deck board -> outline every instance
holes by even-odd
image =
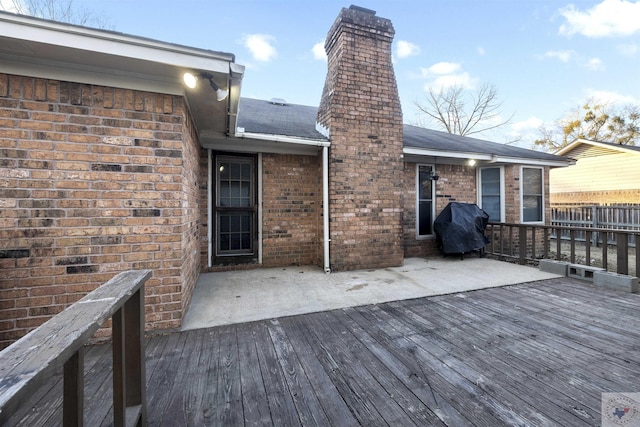
[[[275,425],[279,426],[320,425],[352,426],[359,425],[487,426],[516,425],[600,426],[601,392],[640,392],[640,296],[597,288],[585,282],[564,278],[469,292],[373,305],[149,337],[146,345],[148,413],[149,425]],[[85,387],[87,398],[85,421],[87,425],[110,425],[111,409],[110,344],[89,348],[86,354]],[[53,425],[61,423],[60,387],[53,381],[33,396],[11,423],[19,425]]]

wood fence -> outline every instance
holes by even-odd
[[[594,229],[621,230],[640,231],[640,205],[612,205],[610,206],[562,206],[552,207],[551,212],[551,225],[554,226],[577,228],[581,230],[589,228]],[[603,243],[603,233],[591,233],[591,237],[595,240],[591,243],[598,245]],[[617,233],[607,233],[607,244],[616,244]],[[585,231],[576,231],[577,233],[575,237],[578,241],[582,241],[586,238]],[[628,244],[635,248],[637,242],[635,235],[631,234]],[[569,229],[563,229],[560,235],[561,238],[567,240],[569,237]]]
[[[4,425],[25,399],[45,383],[48,378],[62,368],[63,372],[63,426],[83,426],[84,398],[84,378],[83,347],[98,329],[111,317],[112,321],[114,426],[146,425],[146,388],[144,342],[144,284],[152,274],[150,270],[122,272],[22,338],[0,352],[0,425]]]

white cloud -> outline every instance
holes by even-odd
[[[437,77],[432,81],[425,84],[425,90],[433,89],[437,91],[441,90],[445,90],[451,87],[461,87],[467,89],[471,89],[475,87],[477,83],[478,79],[471,77],[469,73],[465,72],[455,74],[441,75]]]
[[[422,68],[421,70],[424,77],[435,75],[442,75],[451,74],[455,73],[461,69],[461,64],[457,63],[449,62],[439,62],[427,68]]]
[[[640,1],[635,2],[624,0],[603,0],[602,2],[583,12],[579,10],[572,4],[559,10],[559,12],[567,21],[559,27],[559,33],[563,35],[569,36],[577,34],[592,38],[614,36],[628,36],[640,31]]]
[[[517,134],[533,130],[538,130],[544,122],[538,117],[533,116],[523,120],[512,123],[510,126],[513,131]]]
[[[484,47],[480,46],[478,47],[477,48],[477,52],[479,56],[484,56],[486,53],[486,51]]]
[[[564,63],[568,63],[571,59],[573,57],[574,57],[576,52],[572,50],[563,50],[559,51],[548,51],[544,53],[543,57],[557,59]]]
[[[419,55],[420,53],[420,48],[419,46],[404,40],[398,40],[396,44],[396,54],[399,59],[407,58],[407,57]]]
[[[249,50],[256,61],[267,62],[277,57],[277,52],[273,44],[276,41],[274,36],[262,34],[251,34],[243,36],[243,43]]]
[[[633,97],[628,95],[624,95],[616,92],[590,89],[586,89],[586,94],[588,99],[593,99],[595,102],[605,104],[613,104],[615,103],[628,104],[628,103],[635,104],[639,102]]]
[[[312,51],[314,58],[315,59],[324,61],[328,61],[327,60],[326,52],[324,47],[325,43],[324,41],[321,41],[317,43],[312,47]]]
[[[596,57],[589,59],[586,64],[587,68],[593,71],[600,71],[605,69],[603,62],[599,59],[599,58]]]
[[[625,56],[629,56],[630,57],[636,55],[640,50],[640,48],[638,44],[634,43],[630,43],[628,44],[622,44],[615,46],[618,51],[618,52]]]

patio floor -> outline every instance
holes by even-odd
[[[356,307],[189,331],[153,337],[147,341],[147,388],[149,425],[191,426],[262,425],[292,426],[303,425],[427,425],[446,426],[555,425],[569,426],[600,425],[602,392],[640,392],[640,296],[597,288],[585,282],[563,277],[518,285]],[[110,345],[92,346],[86,354],[86,426],[110,425],[111,409]],[[25,405],[23,425],[60,425],[60,384],[53,382]]]
[[[183,330],[262,320],[278,317],[317,312],[349,307],[453,293],[522,283],[558,277],[557,275],[541,271],[537,268],[468,255],[464,260],[455,257],[407,258],[402,266],[383,269],[325,273],[320,268],[311,266],[257,269],[253,270],[201,274],[196,286],[192,300],[183,322]]]

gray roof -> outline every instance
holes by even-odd
[[[452,134],[445,132],[409,125],[404,125],[404,137],[403,143],[404,147],[453,152],[494,155],[506,157],[556,161],[563,159],[559,156],[552,154],[489,141],[480,139]]]
[[[251,133],[277,135],[284,135],[294,137],[328,140],[316,130],[317,107],[306,106],[276,102],[246,98],[240,98],[238,126]],[[471,154],[487,155],[545,161],[561,161],[565,158],[556,155],[494,142],[456,135],[410,125],[404,125],[404,147],[442,151],[443,157],[455,152]]]
[[[238,127],[244,128],[244,132],[273,135],[282,135],[301,138],[321,140],[329,140],[316,130],[317,107],[313,107],[286,103],[282,100],[269,101],[246,98],[240,98],[239,106]]]

